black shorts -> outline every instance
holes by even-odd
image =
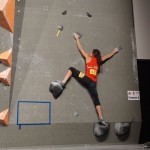
[[[95,106],[100,105],[100,103],[97,90],[96,86],[96,82],[93,81],[82,72],[81,72],[78,70],[72,67],[71,67],[67,70],[71,70],[72,74],[72,76],[76,79],[87,88],[92,98],[93,102]]]

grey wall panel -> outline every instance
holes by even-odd
[[[134,16],[135,32],[136,38],[137,54],[137,58],[140,59],[150,59],[150,51],[149,49],[150,45],[149,47],[150,39],[150,32],[149,28],[150,24],[150,1],[148,0],[142,0],[144,1],[137,0],[133,0],[133,8]]]

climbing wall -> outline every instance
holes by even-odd
[[[128,91],[138,91],[138,82],[136,64],[136,52],[132,8],[131,0],[81,0],[45,0],[41,1],[33,0],[16,0],[15,21],[14,38],[13,49],[15,49],[12,54],[13,59],[12,72],[12,82],[10,96],[10,116],[7,134],[11,135],[7,139],[7,144],[3,139],[0,145],[15,146],[30,146],[53,145],[80,144],[96,144],[119,143],[138,143],[139,132],[141,120],[140,109],[140,100],[128,100]],[[82,33],[81,43],[84,49],[89,53],[95,48],[99,49],[103,55],[109,53],[116,47],[121,45],[124,49],[105,63],[101,68],[97,86],[105,120],[110,123],[110,130],[108,136],[102,139],[97,139],[93,134],[93,124],[97,121],[97,117],[93,103],[86,89],[79,84],[76,80],[72,78],[67,85],[61,96],[56,101],[49,91],[49,83],[55,80],[62,80],[68,68],[72,66],[84,72],[85,62],[78,50],[73,36],[73,32],[78,32]],[[16,125],[17,121],[17,101],[45,101],[51,103],[51,125],[23,126],[20,128]],[[114,132],[115,123],[120,122],[130,122],[134,116],[136,121],[131,125],[131,130],[129,136],[123,139],[119,139]],[[26,105],[22,105],[21,117],[28,112],[34,119],[34,114],[38,110],[43,111],[34,107],[27,110]],[[40,115],[37,121],[45,120],[48,114]],[[63,25],[63,30],[59,32],[58,26]],[[25,118],[20,118],[25,122]],[[27,140],[23,141],[26,136]],[[12,142],[12,136],[14,137]]]

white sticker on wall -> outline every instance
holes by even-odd
[[[128,100],[140,100],[140,92],[138,91],[127,91],[128,96]]]

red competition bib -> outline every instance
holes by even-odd
[[[97,78],[98,74],[97,76],[98,68],[97,59],[95,57],[91,57],[91,61],[90,62],[86,64],[86,76],[88,77],[95,82],[97,81]]]

